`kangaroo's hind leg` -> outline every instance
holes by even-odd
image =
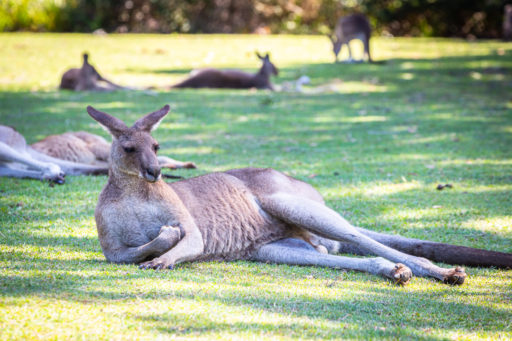
[[[252,259],[256,261],[271,263],[312,266],[320,266],[341,269],[361,271],[383,276],[392,280],[398,284],[407,284],[412,276],[411,270],[403,264],[395,264],[381,257],[373,258],[361,258],[345,257],[320,253],[314,249],[311,245],[302,240],[293,238],[288,238],[267,244],[258,249]]]
[[[353,226],[336,212],[321,203],[302,197],[282,192],[278,192],[273,194],[259,198],[261,207],[268,213],[275,217],[291,224],[305,229],[324,237],[340,241],[350,242],[357,245],[367,251],[395,262],[404,264],[410,268],[414,275],[426,277],[433,277],[446,283],[453,284],[462,284],[467,276],[462,268],[448,269],[442,268],[435,265],[426,259],[409,255],[396,250],[382,244],[361,233]]]

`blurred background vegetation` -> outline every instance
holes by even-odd
[[[42,31],[65,32],[91,32],[100,29],[106,32],[167,33],[175,32],[184,33],[328,33],[338,17],[354,12],[361,12],[367,14],[377,32],[384,35],[403,36],[435,36],[477,38],[497,38],[501,36],[503,13],[503,9],[506,3],[512,1],[490,0],[115,0],[111,1],[97,0],[0,0],[0,31]]]

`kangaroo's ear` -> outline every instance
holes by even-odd
[[[83,58],[83,62],[84,64],[88,64],[88,53],[86,53],[84,52],[82,56]]]
[[[106,113],[96,110],[92,106],[88,106],[87,111],[91,117],[97,121],[101,126],[109,132],[115,137],[118,138],[122,133],[128,129],[125,123],[118,119]]]
[[[259,52],[255,52],[256,56],[261,60],[265,59],[264,58],[264,57],[261,56]]]
[[[170,108],[169,105],[166,105],[159,110],[146,115],[134,123],[133,128],[150,132],[157,128],[160,123],[165,116],[169,112]]]
[[[269,59],[270,58],[270,54],[268,53],[266,53],[265,59]]]

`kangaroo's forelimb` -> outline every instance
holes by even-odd
[[[109,260],[116,263],[124,263],[129,264],[140,263],[148,259],[159,256],[167,252],[177,244],[183,236],[179,227],[163,226],[160,230],[159,235],[151,241],[138,247],[134,247],[124,246],[117,249],[116,252],[109,257]]]

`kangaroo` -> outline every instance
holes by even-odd
[[[270,80],[271,75],[278,75],[278,70],[271,61],[268,53],[264,56],[262,56],[258,53],[256,53],[257,57],[261,60],[263,64],[257,73],[252,74],[237,70],[220,70],[211,68],[199,70],[192,73],[188,78],[181,82],[170,87],[171,88],[224,88],[245,89],[249,88],[266,89],[275,90]]]
[[[44,180],[48,180],[55,183],[61,184],[65,182],[65,175],[92,175],[107,174],[109,167],[94,166],[81,163],[62,160],[41,153],[27,145],[25,138],[13,128],[6,126],[0,125],[0,176],[5,176],[21,178],[30,178]]]
[[[511,41],[512,39],[512,4],[508,4],[504,7],[503,28],[503,40],[506,41]]]
[[[89,115],[107,129],[113,137],[109,178],[99,197],[95,217],[100,244],[107,261],[119,263],[139,263],[142,269],[157,269],[172,268],[177,264],[190,261],[225,260],[245,260],[302,265],[312,265],[363,271],[387,277],[400,284],[407,284],[413,275],[432,277],[450,284],[462,284],[466,277],[465,269],[458,267],[449,269],[438,267],[426,259],[406,254],[386,245],[403,244],[409,252],[424,256],[435,254],[436,260],[445,261],[443,256],[458,252],[487,266],[493,266],[495,261],[499,261],[502,267],[512,267],[512,254],[481,250],[379,234],[353,226],[336,212],[326,206],[322,197],[312,186],[272,169],[245,168],[213,173],[168,184],[161,179],[157,155],[158,143],[150,134],[170,110],[167,104],[161,109],[144,116],[129,127],[121,120],[88,106]],[[329,254],[341,250],[346,244],[353,246],[356,251],[381,257],[360,259]]]
[[[338,56],[343,45],[347,45],[349,56],[348,62],[353,62],[353,60],[349,42],[356,39],[362,40],[364,48],[364,54],[368,57],[368,62],[373,62],[370,53],[370,45],[369,45],[371,33],[371,28],[368,20],[365,15],[356,13],[346,16],[340,18],[335,26],[334,35],[328,35],[333,45],[333,52],[335,56],[335,62],[338,62]]]
[[[125,90],[133,90],[130,88],[118,85],[101,76],[97,70],[88,62],[88,53],[83,53],[83,63],[81,68],[73,68],[66,71],[62,76],[60,85],[60,89],[66,89],[76,91],[102,91]],[[102,86],[99,82],[106,83]]]
[[[108,168],[108,160],[110,153],[111,144],[100,136],[82,131],[77,132],[69,132],[62,134],[49,136],[31,145],[31,148],[42,153],[55,158],[73,162],[86,164],[103,167],[106,175]],[[158,156],[159,165],[162,168],[176,169],[181,168],[196,168],[195,164],[189,161],[185,162],[176,160],[166,156]]]

